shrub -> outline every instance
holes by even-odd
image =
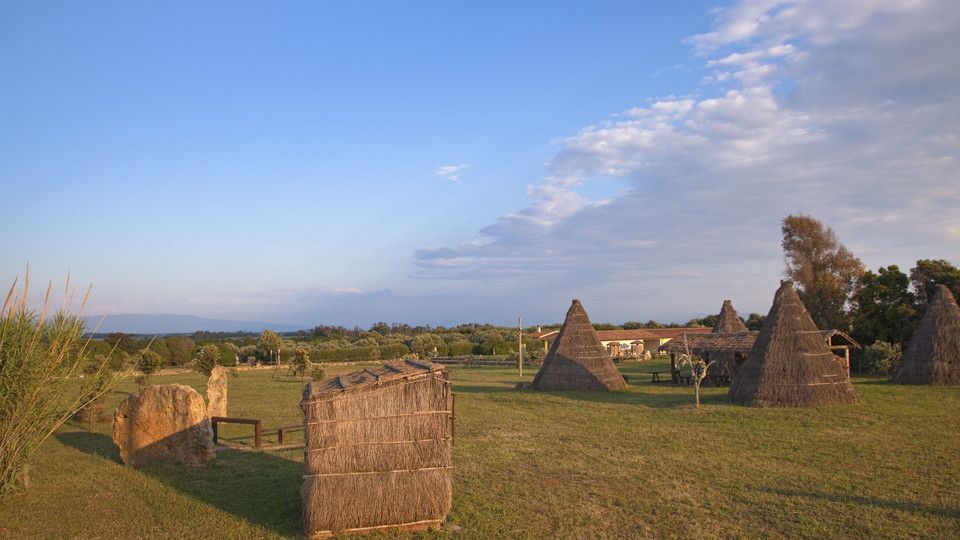
[[[57,428],[86,405],[101,397],[126,373],[112,373],[107,369],[105,357],[93,358],[88,349],[91,340],[83,338],[84,328],[81,319],[62,310],[51,317],[28,310],[26,301],[27,285],[17,290],[15,281],[0,312],[0,497],[7,495],[19,482],[25,484],[27,466],[34,452]],[[87,366],[87,373],[80,377]]]
[[[211,375],[213,368],[217,365],[220,358],[220,350],[215,344],[209,344],[203,346],[194,358],[192,365],[193,369],[207,377]]]
[[[902,355],[902,350],[900,344],[893,344],[881,341],[877,341],[863,350],[861,354],[861,370],[867,373],[878,374],[892,374],[899,365]]]
[[[291,369],[296,376],[302,376],[306,373],[310,366],[310,362],[308,352],[302,348],[297,348],[295,351],[291,360]]]
[[[326,377],[325,370],[321,366],[315,365],[310,368],[310,377],[312,381],[323,381]]]
[[[157,353],[147,349],[142,349],[136,355],[136,361],[135,366],[142,373],[136,379],[137,384],[142,388],[146,386],[149,377],[162,367],[163,363],[163,358]]]

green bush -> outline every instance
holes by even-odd
[[[211,375],[213,369],[218,363],[221,353],[219,347],[213,344],[208,344],[203,346],[195,356],[192,363],[193,369],[207,377]]]
[[[323,381],[326,377],[325,370],[321,366],[313,365],[310,370],[310,377],[312,381]]]
[[[893,344],[881,341],[877,341],[864,349],[861,353],[861,370],[866,373],[877,374],[892,374],[899,365],[902,357],[902,350],[900,344]]]

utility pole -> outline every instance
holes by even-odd
[[[522,335],[523,331],[522,322],[522,318],[518,315],[518,373],[520,378],[524,377],[523,376],[523,352]]]

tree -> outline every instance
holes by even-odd
[[[273,360],[274,358],[279,359],[279,352],[282,347],[283,342],[280,336],[275,332],[265,328],[260,335],[257,344],[257,349],[263,359]]]
[[[853,303],[856,307],[852,335],[866,346],[878,341],[907,345],[916,322],[917,313],[914,296],[909,289],[910,280],[895,264],[884,268],[880,268],[877,273],[868,270],[860,279]]]
[[[960,297],[960,269],[945,260],[922,259],[917,261],[917,265],[910,272],[910,280],[916,296],[917,303],[922,306],[926,304],[938,284],[946,285],[956,297]]]
[[[626,330],[639,329],[643,328],[643,323],[636,321],[626,321],[621,327]]]
[[[848,329],[850,322],[849,304],[859,278],[864,272],[864,264],[841,244],[833,230],[812,217],[803,214],[788,216],[783,220],[781,230],[786,266],[785,275],[796,284],[799,295],[817,325],[822,329]]]
[[[749,330],[754,331],[759,331],[762,326],[766,316],[758,313],[750,313],[748,317],[745,322],[745,324]]]
[[[170,364],[176,366],[181,366],[185,365],[191,361],[196,346],[194,342],[191,338],[184,336],[170,336],[165,339],[166,345],[170,355],[169,360]]]
[[[200,349],[193,360],[193,369],[207,377],[211,375],[213,368],[218,365],[221,355],[220,349],[214,344],[207,344]]]
[[[141,388],[146,387],[149,377],[162,367],[163,359],[158,353],[148,349],[142,349],[136,353],[136,367],[142,374],[135,379],[137,383]]]
[[[297,348],[291,361],[290,368],[294,375],[300,377],[307,373],[311,365],[308,351],[303,348]]]
[[[133,335],[120,332],[111,332],[104,338],[104,342],[112,346],[129,354],[134,354],[137,350],[137,343],[133,336]]]

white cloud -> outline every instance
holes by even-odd
[[[437,168],[436,175],[446,180],[458,183],[461,181],[462,175],[470,166],[469,164],[461,164],[457,165],[444,165]]]
[[[959,258],[960,204],[960,55],[960,1],[800,1],[746,0],[718,12],[712,30],[688,40],[711,74],[705,88],[691,89],[687,98],[669,97],[626,112],[564,140],[547,165],[547,178],[539,185],[528,187],[529,207],[504,216],[480,232],[481,240],[415,252],[422,276],[467,279],[516,279],[517,275],[558,288],[599,290],[612,283],[631,284],[632,290],[645,289],[636,283],[666,274],[682,280],[693,268],[706,270],[717,298],[722,299],[732,290],[757,290],[758,281],[775,283],[777,276],[747,272],[748,268],[779,268],[779,219],[799,210],[822,218],[840,232],[841,239],[875,258],[875,264],[907,264],[921,257]],[[624,195],[603,203],[581,196],[579,186],[598,177],[620,178],[625,185]],[[767,302],[770,292],[761,287],[758,294]]]

